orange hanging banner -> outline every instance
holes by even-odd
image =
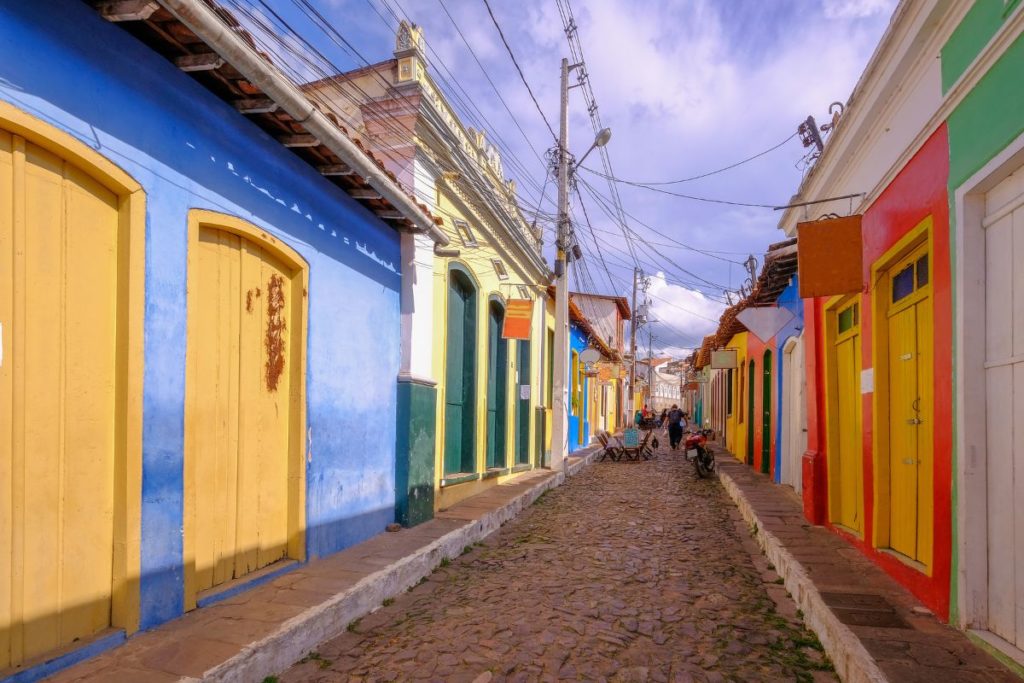
[[[506,305],[502,337],[506,339],[521,339],[526,340],[530,338],[533,304],[533,299],[510,299],[506,301]]]

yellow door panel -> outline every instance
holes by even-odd
[[[888,270],[888,303],[886,335],[888,372],[887,398],[889,481],[889,548],[925,565],[931,562],[933,505],[932,484],[933,457],[931,444],[932,432],[932,326],[927,245],[921,245]]]
[[[287,556],[289,529],[289,458],[292,450],[293,398],[292,365],[298,350],[291,327],[293,301],[292,270],[258,243],[226,230],[200,226],[190,263],[194,285],[190,290],[189,380],[187,422],[188,453],[193,521],[187,526],[194,558],[192,594],[255,571]]]
[[[914,559],[917,554],[918,457],[916,413],[914,409],[918,401],[916,307],[910,306],[889,317],[889,416],[890,500],[890,548]]]
[[[860,352],[859,335],[844,338],[836,347],[838,440],[839,484],[840,495],[838,523],[856,531],[861,531],[862,490],[860,397],[859,382],[859,356]]]
[[[931,565],[933,530],[933,463],[932,430],[934,429],[933,408],[932,334],[933,328],[930,299],[925,299],[916,304],[917,340],[917,367],[919,398],[917,416],[919,420],[917,450],[919,463],[918,468],[917,495],[918,504],[917,517],[917,560],[927,565]]]
[[[117,196],[59,157],[23,139],[4,133],[0,144],[0,205],[11,208],[0,221],[0,246],[3,331],[2,410],[5,448],[0,469],[5,475],[3,497],[12,502],[12,513],[3,530],[10,543],[0,555],[0,577],[9,578],[0,593],[1,668],[101,631],[111,624],[118,391],[119,214]]]

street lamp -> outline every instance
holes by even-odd
[[[612,133],[610,128],[604,128],[598,132],[591,146],[577,162],[574,166],[574,170],[580,166],[591,151],[596,148],[605,146],[609,142]]]

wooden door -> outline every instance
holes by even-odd
[[[772,354],[770,350],[765,350],[763,357],[762,415],[762,438],[761,461],[761,472],[765,474],[770,473],[771,457],[772,453],[771,446],[772,424],[772,384],[773,380],[772,365]]]
[[[124,419],[125,399],[120,369],[125,341],[122,297],[124,260],[117,196],[73,164],[19,136],[0,130],[0,336],[0,500],[6,511],[0,515],[0,670],[99,632],[111,625],[115,514],[115,460],[119,447],[119,421]]]
[[[747,423],[746,434],[746,463],[753,466],[754,456],[754,440],[755,428],[754,423],[755,417],[754,413],[755,401],[755,363],[750,359],[748,367],[748,377],[746,419]]]
[[[301,331],[296,323],[295,307],[303,305],[294,288],[295,269],[257,241],[212,225],[200,225],[190,259],[188,366],[186,393],[186,546],[191,556],[186,606],[193,607],[197,594],[288,557],[291,526],[288,518],[296,503],[289,477],[296,477],[295,460],[295,413],[302,399],[295,366],[301,363]]]
[[[456,270],[449,275],[446,346],[445,423],[444,472],[450,474],[475,471],[475,421],[476,315],[475,290],[467,277]]]
[[[986,198],[985,237],[985,382],[987,477],[988,630],[1024,651],[1024,170],[1019,170],[988,193]]]
[[[791,486],[799,493],[802,489],[802,457],[806,447],[806,426],[805,385],[802,340],[798,339],[786,352],[784,358],[785,367],[784,388],[785,431],[782,482]]]
[[[504,318],[504,309],[496,302],[491,302],[489,308],[488,345],[487,400],[487,435],[486,468],[502,468],[506,466],[507,401],[508,385],[507,378],[508,355],[507,357],[508,341],[501,336]]]
[[[888,371],[887,410],[889,426],[889,547],[911,559],[926,564],[930,562],[931,532],[931,453],[929,436],[932,428],[930,367],[932,362],[929,287],[930,278],[927,245],[922,245],[889,270],[889,307],[887,315]]]
[[[517,350],[518,380],[515,388],[516,422],[517,444],[516,443],[517,464],[528,464],[530,460],[530,400],[529,393],[523,398],[523,386],[527,392],[531,392],[531,344],[529,340],[518,340]]]
[[[830,494],[833,498],[831,508],[833,522],[858,532],[862,530],[863,499],[861,393],[860,389],[861,345],[859,330],[859,303],[852,303],[841,308],[836,315],[833,348],[833,394],[830,398],[831,411],[829,448],[833,454],[829,477],[831,481]]]

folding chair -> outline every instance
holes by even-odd
[[[598,461],[602,461],[609,457],[612,461],[617,461],[621,458],[622,453],[620,448],[611,444],[609,440],[607,432],[598,431],[596,435],[600,443],[603,447],[596,459]]]

